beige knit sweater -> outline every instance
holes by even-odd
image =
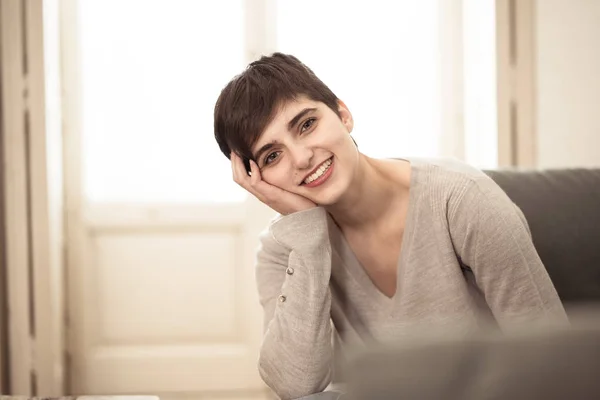
[[[277,395],[285,399],[296,398],[324,390],[333,379],[333,349],[343,352],[344,343],[401,340],[403,334],[415,325],[469,330],[485,321],[492,321],[505,331],[522,321],[549,320],[565,323],[567,319],[556,291],[532,243],[527,224],[521,212],[499,187],[482,172],[457,161],[411,159],[411,180],[409,204],[398,266],[396,294],[390,299],[379,291],[363,269],[335,223],[323,208],[319,207],[275,219],[261,237],[256,273],[260,302],[264,309],[264,336],[259,363],[260,375]]]

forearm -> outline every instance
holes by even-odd
[[[282,398],[295,398],[321,391],[329,384],[331,377],[331,366],[332,356],[330,314],[331,299],[328,282],[324,277],[314,276],[293,252],[290,257],[290,267],[294,268],[294,274],[282,287],[282,297],[277,300],[274,315],[265,333],[259,361],[259,370],[265,382]]]
[[[331,256],[326,221],[316,219],[311,226],[298,225],[311,221],[317,212],[303,214],[309,219],[290,218],[282,225],[273,230],[273,240],[283,240],[283,246],[293,245],[286,262],[286,268],[265,268],[266,263],[272,261],[263,255],[259,260],[265,271],[259,277],[259,287],[270,288],[269,295],[264,297],[261,301],[265,310],[266,326],[259,361],[259,371],[264,381],[282,398],[296,398],[324,390],[331,380],[331,369],[333,354],[331,339],[332,333],[330,319],[331,297],[329,286],[331,266]],[[296,234],[293,244],[290,236],[285,234],[290,228],[299,229],[309,235],[307,240],[298,239]],[[285,277],[279,283],[274,285],[275,279]],[[275,285],[279,290],[273,291]]]

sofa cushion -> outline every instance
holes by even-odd
[[[600,301],[600,169],[565,169],[561,170],[531,171],[501,170],[485,171],[507,194],[522,210],[529,224],[534,244],[554,284],[561,299],[567,308],[572,303]]]

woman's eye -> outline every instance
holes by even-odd
[[[316,119],[314,118],[310,118],[304,122],[301,128],[301,132],[305,132],[307,130],[311,128],[311,127],[314,123]]]
[[[265,159],[265,164],[269,164],[276,160],[279,154],[279,152],[271,152]]]

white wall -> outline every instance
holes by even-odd
[[[537,10],[536,32],[537,48],[537,121],[538,143],[538,166],[543,168],[585,166],[600,166],[600,0],[538,0],[536,4]]]

